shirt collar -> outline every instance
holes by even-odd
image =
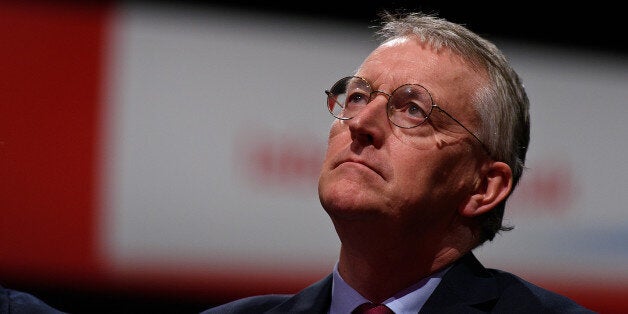
[[[402,290],[382,303],[386,305],[397,314],[406,313],[418,313],[422,307],[441,281],[442,277],[450,267],[448,267],[443,270],[433,274]],[[338,262],[336,262],[333,272],[332,291],[332,299],[329,314],[349,313],[354,309],[361,304],[369,301],[361,295],[344,281],[338,271]]]

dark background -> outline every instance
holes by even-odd
[[[319,19],[340,20],[368,25],[373,25],[379,12],[384,9],[393,12],[400,9],[407,10],[420,10],[427,13],[434,13],[451,21],[464,24],[477,33],[489,38],[504,38],[594,52],[609,53],[624,57],[628,54],[626,30],[626,11],[620,7],[618,2],[606,2],[600,1],[581,3],[576,2],[530,1],[341,1],[324,0],[314,1],[290,1],[283,3],[279,1],[241,1],[215,0],[213,1],[189,1],[177,2],[202,7],[218,6],[253,12],[280,14],[311,17]],[[144,1],[148,3],[173,3],[168,1]]]

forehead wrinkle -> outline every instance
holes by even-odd
[[[387,92],[391,92],[396,88],[404,84],[421,84],[427,88],[427,83],[436,79],[438,75],[438,68],[439,56],[433,53],[423,53],[417,55],[416,49],[422,49],[419,47],[409,47],[412,49],[404,49],[402,46],[406,44],[413,44],[409,39],[404,40],[393,41],[383,44],[379,47],[370,55],[367,58],[359,68],[356,75],[363,77],[369,81],[373,88]],[[428,52],[434,52],[432,49]],[[421,43],[416,44],[423,46]]]

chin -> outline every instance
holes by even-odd
[[[382,206],[378,206],[373,202],[369,200],[369,195],[365,195],[358,191],[358,192],[348,189],[343,189],[325,192],[323,189],[319,194],[319,198],[322,206],[330,217],[338,219],[346,219],[353,220],[364,219],[368,217],[381,216],[382,214],[381,210]]]
[[[347,222],[352,221],[364,221],[381,220],[383,213],[379,210],[370,209],[364,208],[355,208],[346,208],[340,209],[336,208],[330,209],[325,209],[327,213],[334,222],[338,222],[343,221]]]
[[[328,214],[340,217],[357,217],[365,215],[372,215],[377,212],[381,212],[381,208],[385,208],[385,204],[382,204],[384,194],[381,186],[381,182],[372,178],[349,176],[344,172],[332,171],[319,176],[318,187],[319,199],[322,206]]]

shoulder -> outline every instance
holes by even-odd
[[[533,313],[595,313],[567,297],[536,285],[514,274],[498,269],[485,268],[472,253],[468,253],[458,260],[447,272],[443,277],[440,283],[423,307],[422,313],[461,313],[459,312],[524,314]]]
[[[496,305],[496,308],[513,308],[514,304],[522,312],[536,311],[541,310],[545,313],[594,313],[594,312],[580,305],[573,300],[565,296],[536,285],[514,274],[500,270],[494,269],[487,269],[497,280],[499,288],[501,292],[499,300]]]
[[[247,313],[290,313],[294,314],[299,313],[305,314],[326,313],[331,301],[332,274],[326,277],[300,291],[296,294],[274,294],[254,296],[237,300],[206,310],[201,314],[220,314],[227,313],[232,314]]]
[[[22,313],[27,314],[59,314],[64,312],[55,309],[36,297],[28,293],[4,288],[0,285],[0,314],[18,314]]]
[[[215,307],[214,307],[202,312],[202,314],[207,314],[228,313],[232,314],[243,313],[258,313],[270,310],[289,299],[293,295],[280,295],[262,295],[249,297],[237,300]]]

